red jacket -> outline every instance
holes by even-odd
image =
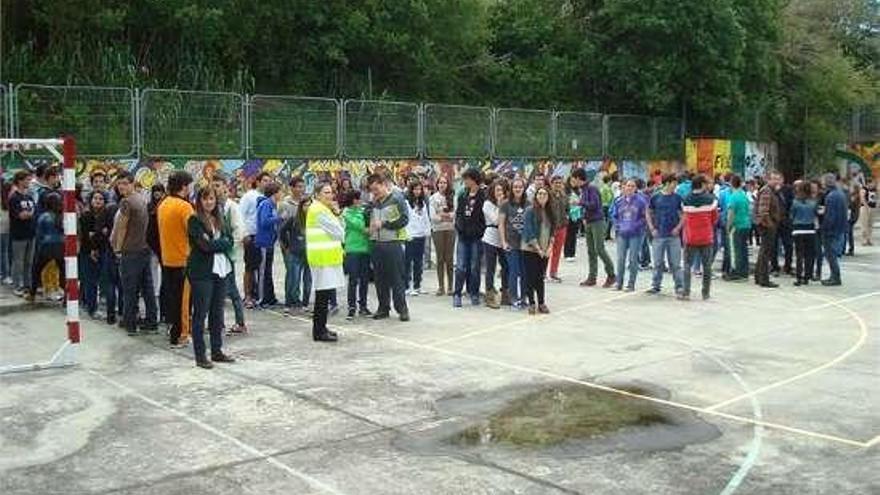
[[[701,193],[692,193],[683,201],[684,225],[684,242],[686,246],[714,246],[714,229],[719,217],[718,204],[713,194],[703,192]]]

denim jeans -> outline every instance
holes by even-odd
[[[822,233],[822,244],[825,257],[829,265],[830,273],[829,280],[836,282],[841,280],[840,276],[839,257],[842,251],[843,237],[842,235],[834,234],[826,234]]]
[[[4,279],[11,276],[11,239],[8,233],[0,234],[0,279]]]
[[[721,227],[716,229],[716,246],[721,246],[717,249],[722,249],[722,273],[730,275],[733,269],[732,262],[732,252],[730,248],[731,244],[730,237],[726,228],[727,227]]]
[[[122,290],[120,278],[119,261],[115,254],[109,251],[102,251],[100,254],[100,267],[99,284],[102,296],[104,299],[108,316],[122,314],[123,310],[123,303]]]
[[[663,274],[663,261],[665,256],[667,266],[672,274],[676,293],[680,292],[682,288],[681,251],[681,239],[677,236],[670,237],[658,237],[653,239],[652,244],[653,249],[654,269],[652,288],[660,290]]]
[[[81,289],[81,297],[83,308],[87,314],[92,315],[96,312],[98,304],[98,288],[100,277],[100,258],[96,259],[92,258],[91,253],[84,251],[80,251],[78,258],[78,266]]]
[[[732,252],[732,270],[731,274],[738,277],[747,278],[749,274],[748,241],[751,232],[751,228],[737,228],[733,230],[732,243],[733,247]]]
[[[242,297],[236,284],[235,271],[234,269],[226,276],[226,295],[230,300],[233,306],[236,324],[244,327],[245,323]]]
[[[146,325],[151,326],[157,325],[157,307],[154,288],[150,266],[150,253],[148,249],[141,252],[123,253],[120,257],[120,278],[122,282],[123,294],[123,327],[129,331],[136,329],[138,302],[139,296],[144,299],[146,314]]]
[[[456,256],[456,266],[455,289],[454,294],[461,297],[463,287],[467,282],[467,292],[472,297],[478,297],[480,289],[481,247],[482,241],[479,239],[465,239],[459,236],[457,241]]]
[[[406,242],[405,247],[405,278],[406,288],[410,289],[410,281],[412,281],[412,286],[415,290],[421,288],[422,275],[424,266],[424,260],[426,237],[415,237]]]
[[[485,276],[485,287],[487,291],[491,290],[495,290],[495,284],[496,268],[500,263],[501,273],[501,290],[508,289],[508,273],[509,273],[507,260],[503,249],[483,242],[483,249],[485,260],[486,269]]]
[[[370,253],[346,253],[344,260],[345,268],[348,275],[347,300],[349,310],[352,310],[356,308],[367,309],[367,295],[369,282],[370,264]]]
[[[11,265],[11,271],[14,287],[20,289],[30,288],[31,282],[31,271],[34,255],[34,238],[24,240],[15,240],[11,241],[12,254]]]
[[[712,266],[714,246],[710,245],[708,246],[685,246],[685,260],[686,266],[690,266],[695,259],[699,259],[702,265],[702,297],[709,297],[712,277]],[[691,282],[692,274],[690,270],[686,270],[683,279],[683,294],[689,297],[691,290]]]
[[[311,273],[307,264],[306,258],[301,255],[293,253],[284,252],[284,261],[286,270],[285,281],[285,306],[292,307],[307,306],[311,290]]]
[[[628,271],[627,288],[634,288],[639,267],[639,258],[644,238],[644,234],[638,234],[634,235],[628,236],[617,235],[617,259],[618,269],[620,276],[617,280],[617,288],[622,289],[624,282],[624,274]]]
[[[192,340],[195,358],[197,362],[207,360],[204,338],[205,321],[207,317],[210,340],[211,355],[216,355],[222,353],[223,306],[228,283],[226,278],[222,278],[214,274],[208,279],[190,279],[193,309],[192,324]]]
[[[524,272],[524,266],[523,251],[516,249],[512,249],[505,252],[505,256],[507,260],[508,274],[508,285],[511,303],[522,303],[525,291]]]

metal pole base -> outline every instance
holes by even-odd
[[[76,357],[76,351],[79,344],[73,344],[66,340],[65,342],[55,353],[49,361],[41,363],[35,363],[29,364],[0,366],[0,375],[33,371],[73,366],[77,364]]]

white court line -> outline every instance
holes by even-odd
[[[544,370],[518,365],[476,355],[469,354],[389,336],[362,329],[357,328],[352,325],[338,328],[342,332],[346,331],[406,346],[493,365],[499,367],[532,375],[544,377],[559,381],[576,384],[628,397],[717,417],[749,425],[759,425],[766,428],[834,442],[856,447],[866,447],[863,442],[827,434],[802,429],[781,424],[731,414],[682,403],[634,393]],[[286,316],[274,310],[267,310],[271,313],[283,318],[289,318],[311,323],[311,319],[294,316]]]
[[[805,312],[828,307],[833,306],[836,304],[840,304],[850,302],[867,298],[880,295],[880,291],[863,294],[847,298],[837,300],[832,302],[828,302],[823,304],[806,307],[801,310]]]
[[[295,469],[264,452],[182,411],[177,410],[150,398],[123,384],[94,370],[86,368],[86,371],[125,393],[164,411],[174,415],[226,441],[235,445],[244,451],[267,462],[277,468],[327,493],[335,495],[344,495],[344,493],[309,475]]]
[[[523,324],[530,323],[534,323],[548,318],[602,304],[632,296],[636,294],[635,292],[621,294],[616,296],[571,307],[548,314],[535,316],[535,315],[530,316],[513,321],[496,324],[483,329],[471,332],[458,336],[429,342],[428,344],[437,346],[444,345],[466,339]]]
[[[865,443],[865,448],[870,448],[879,443],[880,443],[880,434],[872,439]]]
[[[859,327],[859,337],[855,343],[846,351],[830,361],[799,374],[783,380],[775,382],[760,388],[750,393],[740,395],[708,407],[707,410],[714,411],[746,398],[792,383],[825,370],[843,361],[853,354],[866,342],[868,334],[867,326],[863,319],[856,313],[847,307],[835,301],[830,301],[829,304],[841,309],[850,315],[857,323]],[[829,300],[826,297],[799,291],[798,292],[823,300]]]

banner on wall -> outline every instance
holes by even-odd
[[[854,176],[861,175],[866,178],[872,176],[876,180],[880,181],[880,142],[875,142],[871,143],[862,143],[850,144],[836,151],[836,155],[844,172],[849,176]]]
[[[767,171],[776,169],[777,148],[775,143],[768,143],[738,140],[730,140],[706,138],[686,139],[686,166],[689,171],[710,176],[722,175],[728,173],[736,173],[747,179],[765,175]]]

